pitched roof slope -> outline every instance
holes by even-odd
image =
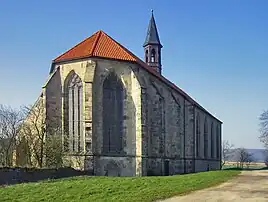
[[[57,63],[67,61],[89,57],[98,57],[110,59],[121,60],[125,61],[136,62],[146,70],[179,93],[183,96],[190,102],[196,106],[209,114],[213,117],[218,120],[218,119],[201,106],[186,93],[159,73],[155,71],[144,62],[127,49],[105,33],[105,32],[99,30],[92,35],[81,42],[75,46],[53,60],[53,63]]]
[[[136,62],[137,58],[118,43],[105,33],[100,30],[96,32],[91,36],[87,38],[80,43],[75,46],[52,61],[57,62],[67,60],[75,59],[93,56],[97,57],[101,57],[120,60],[131,61]]]

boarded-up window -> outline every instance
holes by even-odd
[[[123,148],[123,125],[124,115],[123,111],[124,107],[123,103],[124,95],[124,90],[123,85],[121,81],[114,72],[111,72],[104,81],[103,86],[103,124],[103,153],[118,153],[122,152]]]

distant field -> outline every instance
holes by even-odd
[[[28,183],[9,186],[0,189],[0,202],[7,202],[13,201],[20,202],[37,202],[41,201],[60,202],[79,201],[83,202],[94,201],[105,201],[109,202],[116,201],[132,202],[137,201],[147,202],[170,197],[176,195],[188,193],[192,191],[213,186],[226,181],[239,174],[241,171],[225,170],[213,171],[190,174],[169,176],[149,177],[78,177],[55,180],[45,181],[37,183]]]
[[[259,162],[252,162],[254,163],[250,163],[249,166],[246,164],[244,164],[245,169],[246,168],[253,169],[259,169],[264,168],[267,166],[263,163]],[[232,168],[237,167],[237,162],[226,162],[224,166],[223,165],[223,169]]]

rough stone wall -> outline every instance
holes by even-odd
[[[205,171],[209,169],[219,169],[220,161],[214,157],[205,159],[204,152],[204,123],[206,117],[208,121],[208,147],[212,144],[214,148],[214,155],[216,148],[222,147],[220,142],[216,143],[214,138],[213,143],[211,143],[209,122],[213,122],[215,127],[222,124],[220,122],[195,106],[194,106],[182,96],[166,85],[161,82],[156,78],[140,68],[138,75],[140,81],[143,81],[142,98],[142,114],[144,125],[144,133],[143,142],[144,146],[143,153],[143,163],[144,175],[158,175],[196,172],[201,171]],[[197,112],[199,115],[199,123],[200,127],[199,138],[199,151],[197,156],[196,149],[196,120]],[[211,149],[207,148],[209,157]],[[169,161],[168,166],[164,165]],[[213,135],[216,135],[214,131]]]
[[[211,144],[211,122],[215,123],[214,124],[215,131],[212,135],[216,135],[216,125],[221,125],[218,121],[194,106],[182,96],[137,65],[135,64],[109,60],[97,59],[93,60],[86,60],[63,64],[59,64],[59,71],[62,85],[70,72],[73,71],[83,80],[84,123],[85,131],[84,137],[85,145],[81,154],[78,158],[83,163],[82,167],[93,172],[97,175],[125,175],[129,176],[138,175],[157,175],[186,173],[211,169],[219,169],[220,164],[216,157],[204,159],[204,120],[207,116],[208,124],[208,156],[211,157],[211,145],[214,147],[214,154],[216,149],[220,147],[220,143],[216,144],[216,138],[213,138],[215,143]],[[119,155],[111,155],[103,154],[102,108],[102,88],[103,82],[107,76],[113,70],[121,80],[125,88],[124,105],[124,119],[123,152]],[[197,111],[200,115],[200,145],[199,143],[200,156],[196,157],[196,117]],[[62,97],[62,111],[64,111],[64,94]],[[51,81],[51,86],[58,86]],[[64,112],[61,119],[64,120]]]
[[[87,155],[84,160],[84,169],[86,170],[90,170],[93,174],[94,170],[93,147],[92,130],[93,126],[92,111],[92,104],[93,106],[92,99],[92,89],[95,72],[96,64],[94,61],[90,61],[86,64],[86,68],[84,78],[85,86],[84,99],[85,109],[84,107],[85,127],[85,154]]]
[[[127,63],[105,60],[96,60],[96,70],[94,75],[92,104],[93,106],[93,143],[94,147],[93,151],[95,160],[95,173],[98,175],[109,175],[113,173],[111,169],[116,166],[121,173],[128,176],[141,175],[142,138],[141,132],[142,128],[141,121],[141,87],[131,66]],[[125,88],[124,105],[124,119],[123,123],[124,127],[123,138],[123,153],[121,154],[108,155],[102,153],[103,136],[102,115],[102,86],[105,79],[112,70],[122,82]],[[107,166],[111,164],[112,166]]]
[[[51,77],[46,86],[46,91],[49,92],[48,96],[49,106],[51,110],[50,115],[56,106],[55,102],[61,103],[62,119],[63,123],[64,121],[67,108],[64,104],[66,97],[64,94],[64,83],[69,74],[73,72],[81,78],[83,83],[83,92],[84,120],[85,134],[82,135],[85,142],[83,150],[80,155],[69,153],[69,157],[66,158],[66,162],[70,160],[73,167],[90,170],[98,175],[104,175],[108,173],[108,175],[114,175],[111,170],[116,164],[123,175],[141,175],[142,173],[141,163],[142,159],[142,149],[141,98],[141,87],[131,66],[127,63],[119,62],[108,60],[81,60],[83,61],[70,62],[57,65],[59,78],[56,81]],[[102,146],[103,142],[102,137],[102,88],[104,80],[110,71],[114,71],[118,77],[122,80],[125,88],[124,107],[124,130],[123,145],[124,153],[117,156],[109,156],[102,154]],[[61,102],[58,102],[58,92],[62,93]],[[63,83],[61,90],[60,91],[58,83]],[[64,123],[62,128],[64,130]]]
[[[61,118],[61,130],[66,132],[66,122],[65,117],[68,111],[65,101],[69,97],[65,91],[65,87],[67,79],[71,74],[77,74],[82,81],[83,85],[83,100],[82,107],[83,105],[82,127],[84,127],[84,131],[81,135],[81,146],[82,146],[80,154],[75,154],[69,153],[64,160],[64,164],[69,164],[76,168],[83,169],[85,168],[85,161],[88,161],[88,158],[85,158],[86,151],[91,150],[92,140],[91,142],[92,114],[92,103],[91,98],[92,90],[91,92],[92,78],[92,69],[94,77],[94,69],[91,64],[90,60],[82,60],[80,61],[58,64],[55,68],[56,73],[50,78],[44,88],[46,92],[47,108],[48,112],[47,113],[48,117],[53,116],[58,109],[62,113],[57,113]],[[62,138],[63,144],[65,140],[65,133],[63,133]],[[89,168],[87,168],[92,170],[92,166]],[[90,146],[90,149],[86,148]]]
[[[57,132],[60,136],[61,134],[62,120],[62,93],[62,86],[59,69],[56,69],[55,71],[49,80],[49,82],[43,87],[45,91],[45,99],[46,99],[45,103],[47,121],[48,125],[48,129],[51,128],[57,129],[56,133]]]
[[[185,143],[185,172],[188,173],[194,172],[195,168],[194,166],[194,162],[193,158],[195,157],[195,132],[194,134],[195,121],[194,117],[195,110],[191,103],[186,100],[185,101]]]
[[[184,129],[183,125],[184,121],[184,117],[183,115],[184,111],[183,98],[180,96],[173,94],[175,93],[170,92],[168,95],[167,103],[166,110],[167,108],[166,115],[166,133],[165,144],[166,152],[165,156],[169,159],[171,165],[169,170],[169,174],[174,174],[183,173],[184,171],[184,164],[183,160],[181,160],[184,156]]]
[[[0,168],[0,186],[9,185],[20,183],[35,182],[43,180],[55,179],[71,177],[85,175],[89,174],[88,173],[75,170],[71,168],[50,169],[25,168],[21,167],[22,168],[16,168],[12,167],[14,168]]]

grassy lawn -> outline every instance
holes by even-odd
[[[56,180],[44,181],[37,183],[29,183],[21,184],[0,188],[0,201],[21,201],[26,202],[33,201],[31,202],[46,201],[56,202],[69,201],[85,201],[89,202],[102,201],[124,201],[128,202],[135,201],[140,201],[145,202],[168,197],[212,186],[228,180],[234,176],[240,173],[240,171],[223,170],[221,171],[214,171],[191,174],[162,177],[78,177]]]

